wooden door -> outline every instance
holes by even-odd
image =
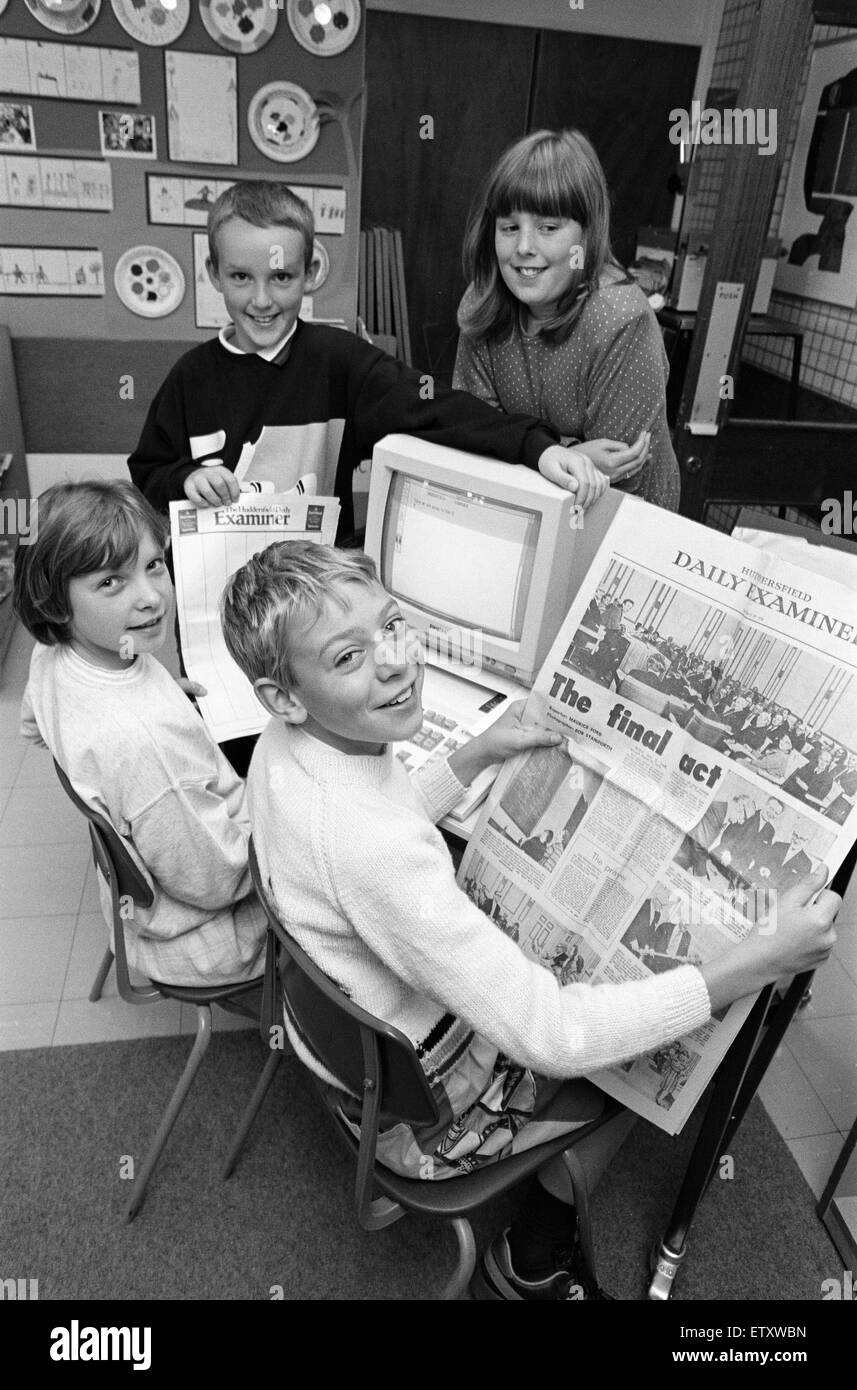
[[[678,148],[669,141],[669,111],[679,106],[689,111],[700,50],[694,47],[544,30],[539,40],[530,129],[576,127],[592,141],[602,163],[612,195],[612,239],[615,252],[624,265],[635,256],[637,229],[642,226],[669,226],[673,197],[666,187],[678,164]]]
[[[450,379],[457,340],[456,310],[465,286],[461,263],[462,241],[470,203],[491,163],[524,130],[537,31],[524,28],[369,11],[366,16],[367,111],[363,151],[362,223],[400,227],[403,233],[406,280],[414,365]],[[433,139],[420,139],[421,119],[427,115],[433,120]]]
[[[464,286],[460,252],[468,210],[483,177],[503,149],[531,128],[579,125],[590,136],[603,162],[614,194],[617,251],[628,260],[633,255],[637,226],[669,221],[672,200],[665,185],[676,167],[677,149],[668,141],[670,109],[690,105],[698,56],[697,48],[508,26],[369,11],[366,20],[367,115],[364,138],[362,216],[364,224],[398,225],[403,231],[407,289],[414,363],[448,380],[454,360],[457,337],[456,311]],[[421,121],[432,117],[434,139],[421,139]]]

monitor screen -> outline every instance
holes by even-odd
[[[381,582],[388,591],[427,614],[494,637],[520,643],[534,569],[541,518],[540,512],[471,491],[424,479],[396,470],[391,477],[382,531],[380,563]]]

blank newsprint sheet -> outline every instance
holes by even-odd
[[[219,602],[228,578],[256,553],[277,542],[302,538],[333,545],[339,516],[339,502],[336,498],[300,497],[293,493],[243,495],[235,505],[219,508],[198,509],[186,502],[171,502],[170,515],[176,594],[183,660],[187,676],[204,687],[208,695],[198,698],[199,709],[217,742],[260,732],[268,719],[249,682],[229,655],[222,633],[219,616]]]

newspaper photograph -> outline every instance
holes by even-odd
[[[564,735],[561,745],[524,754],[504,766],[486,802],[459,869],[459,883],[492,921],[566,985],[638,980],[690,963],[702,966],[755,929],[776,930],[776,897],[823,862],[832,875],[857,837],[857,618],[852,592],[832,579],[678,516],[659,513],[652,528],[647,503],[623,497],[531,692],[526,717]],[[745,997],[681,1040],[590,1078],[610,1095],[673,1135],[680,1131],[753,1005]]]
[[[203,686],[208,694],[197,698],[199,709],[217,742],[261,732],[268,718],[249,681],[230,656],[222,634],[219,615],[219,601],[229,577],[253,555],[279,541],[305,539],[333,545],[340,511],[338,499],[312,496],[305,497],[293,491],[286,493],[245,493],[231,506],[199,509],[187,502],[170,503],[171,545],[174,565],[176,600],[183,658],[187,677]]]

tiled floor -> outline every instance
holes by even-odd
[[[0,683],[0,1050],[87,1042],[194,1031],[195,1010],[169,1002],[138,1008],[118,999],[112,976],[99,1003],[90,1005],[87,996],[106,944],[106,929],[100,914],[85,822],[73,809],[57,783],[48,753],[23,745],[18,736],[18,714],[32,642],[19,627],[13,638]],[[762,1100],[816,1195],[821,1192],[843,1139],[857,1112],[857,875],[838,922],[839,941],[834,955],[816,978],[812,1000],[793,1023],[762,1085]],[[839,1191],[857,1195],[857,1154]],[[243,1020],[215,1011],[216,1027],[248,1026]]]

